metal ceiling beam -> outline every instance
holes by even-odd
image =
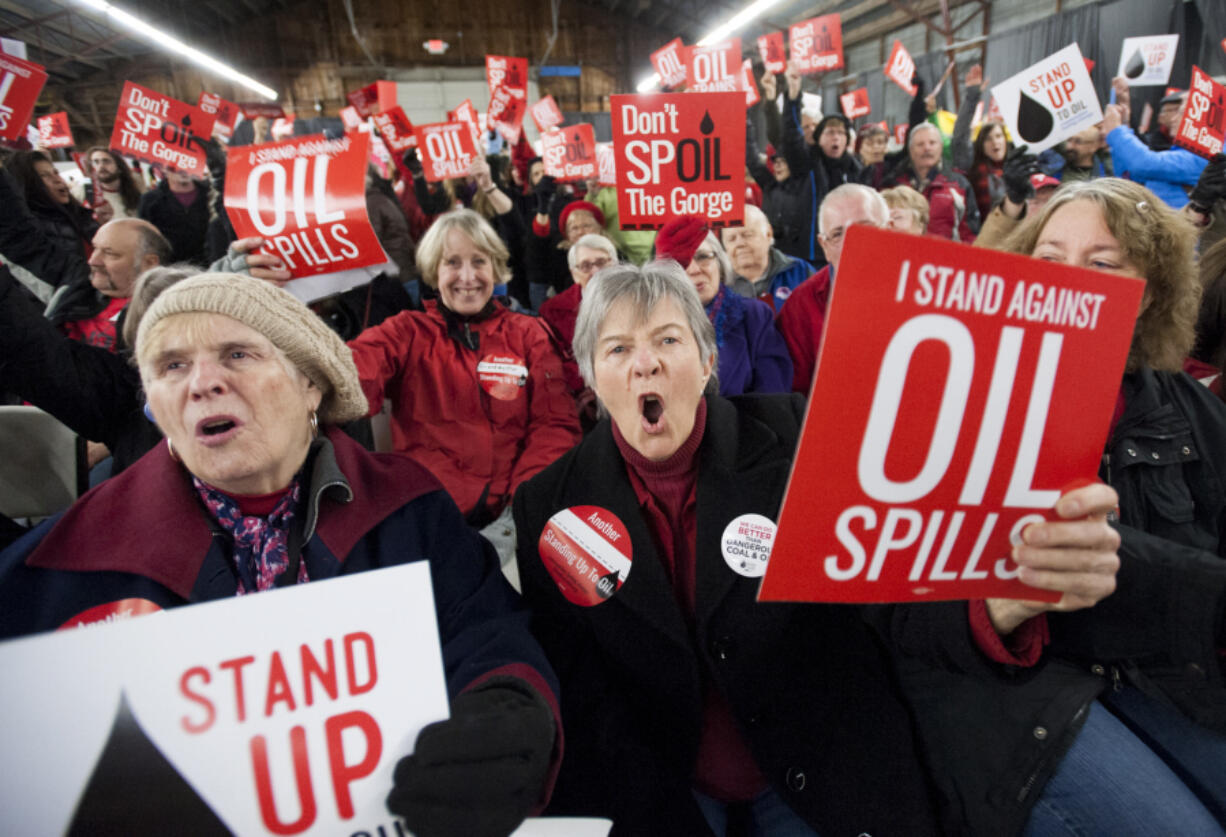
[[[73,31],[71,27],[57,20],[51,20],[39,25],[52,31],[88,45],[90,41]],[[28,10],[21,6],[8,0],[0,0],[0,9],[11,13],[26,19],[30,19]],[[106,47],[110,57],[129,57],[128,55],[111,47]],[[69,18],[79,17],[83,20],[89,20],[89,18],[82,16],[74,11],[65,16]]]

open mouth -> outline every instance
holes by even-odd
[[[215,442],[219,443],[225,440],[239,425],[238,420],[225,416],[215,416],[200,421],[196,427],[196,437],[206,443]]]
[[[663,403],[657,395],[645,395],[640,397],[640,407],[645,429],[649,432],[658,432],[661,428],[661,421],[664,411]]]

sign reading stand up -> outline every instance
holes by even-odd
[[[1030,153],[1038,153],[1102,120],[1101,106],[1078,45],[1074,43],[992,88],[992,95],[1009,130],[1019,144],[1027,143]]]
[[[891,602],[998,597],[1049,601],[1059,597],[1020,583],[1010,549],[1028,523],[1054,518],[1053,505],[1064,490],[1097,476],[1145,282],[942,241],[856,226],[848,231],[839,272],[856,279],[834,286],[805,426],[786,493],[760,599],[775,601]]]

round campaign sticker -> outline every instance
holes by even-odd
[[[488,354],[477,365],[478,378],[485,391],[495,398],[506,401],[515,400],[520,394],[528,379],[528,371],[523,359],[513,355]]]
[[[624,584],[631,570],[632,552],[628,533],[620,518],[599,506],[575,506],[553,515],[545,526],[538,543],[538,551],[547,570],[567,600],[579,606],[593,606],[611,598]]]
[[[129,598],[97,605],[74,616],[62,624],[57,630],[66,630],[100,624],[108,624],[160,611],[161,607],[152,601],[144,598]]]
[[[746,514],[734,518],[726,527],[721,538],[721,551],[726,562],[733,571],[744,577],[757,578],[764,575],[776,532],[776,524],[765,516],[754,514]]]

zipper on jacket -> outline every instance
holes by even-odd
[[[1122,678],[1118,666],[1112,665],[1111,670],[1112,688],[1114,692],[1120,692],[1123,688]]]
[[[1053,756],[1051,754],[1058,754],[1061,758],[1068,748],[1062,746],[1057,749],[1053,749],[1047,758],[1041,760],[1041,764],[1029,775],[1021,787],[1016,797],[1018,802],[1024,802],[1033,788],[1039,776]],[[1066,738],[1082,716],[1088,711],[1088,703],[1079,708],[1067,726],[1064,734]]]

